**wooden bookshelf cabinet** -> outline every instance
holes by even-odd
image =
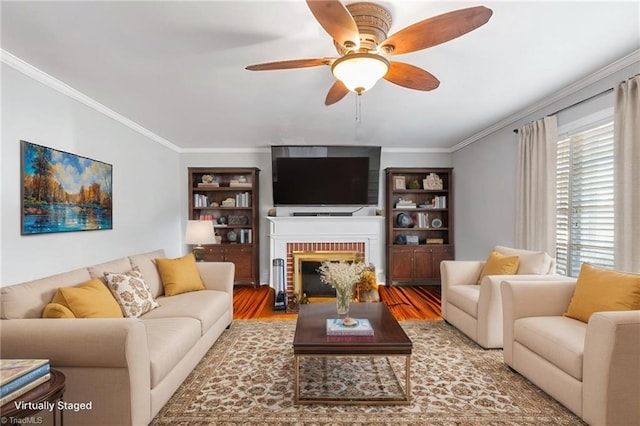
[[[410,284],[440,284],[440,261],[454,258],[453,181],[453,168],[386,168],[385,173],[386,186],[385,199],[386,257],[387,285]],[[435,175],[438,179],[428,179],[442,182],[441,187],[428,185],[425,189],[425,180]]]
[[[220,244],[205,245],[205,261],[227,261],[235,264],[234,284],[250,284],[259,288],[259,168],[235,168],[218,167],[214,168],[188,168],[189,220],[212,220]]]

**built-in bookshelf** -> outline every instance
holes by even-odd
[[[424,284],[440,284],[440,261],[454,258],[453,183],[453,170],[449,168],[386,168],[385,216],[386,226],[386,257],[387,285],[407,283]]]
[[[189,220],[209,220],[213,222],[218,242],[218,244],[205,245],[205,261],[229,261],[235,264],[235,283],[259,286],[259,168],[214,168],[188,168],[189,184]]]

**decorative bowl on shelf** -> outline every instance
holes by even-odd
[[[408,228],[413,226],[414,224],[413,220],[409,214],[405,213],[401,213],[397,215],[396,221],[398,226],[402,228]]]
[[[407,243],[406,235],[400,234],[395,237],[395,243],[398,244],[402,245]]]

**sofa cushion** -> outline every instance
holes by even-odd
[[[504,255],[509,256],[519,256],[519,265],[517,274],[525,274],[544,275],[549,274],[552,262],[552,258],[544,251],[535,251],[518,249],[502,246],[495,246],[494,249]]]
[[[204,290],[205,288],[196,265],[194,255],[190,253],[182,257],[173,259],[161,258],[156,258],[156,263],[162,282],[164,289],[164,295],[170,296],[193,291]]]
[[[577,280],[573,296],[567,310],[564,315],[587,323],[589,318],[594,312],[607,311],[640,310],[640,275],[623,273],[611,270],[596,267],[589,264],[583,263]]]
[[[583,370],[583,361],[584,347],[587,328],[585,324],[576,320],[560,316],[548,316],[544,317],[530,317],[518,319],[514,322],[514,340],[520,343],[541,357],[576,379],[582,382]]]
[[[105,273],[105,277],[109,288],[120,306],[125,317],[137,317],[159,306],[155,300],[142,277],[142,273],[135,267],[133,270],[123,273]]]
[[[0,296],[1,315],[3,319],[34,318],[41,318],[44,308],[52,299],[56,293],[58,288],[64,286],[74,286],[92,279],[86,267],[71,271],[15,285],[4,287],[0,287]]]
[[[487,259],[479,277],[477,283],[479,285],[484,277],[490,275],[510,275],[517,273],[519,265],[519,256],[507,256],[495,250],[493,250]]]
[[[50,303],[45,306],[42,314],[42,318],[76,318],[72,311],[64,305],[57,303]]]
[[[447,303],[454,305],[474,318],[477,318],[477,312],[480,290],[480,286],[474,285],[456,285],[448,288],[447,297]]]
[[[163,288],[161,280],[155,260],[157,258],[165,258],[164,250],[156,250],[151,252],[130,256],[129,258],[132,268],[137,267],[150,290],[154,298],[163,294]]]
[[[123,315],[119,305],[105,285],[97,278],[92,279],[76,287],[63,287],[59,288],[54,297],[52,303],[60,304],[66,307],[73,312],[74,316],[78,318],[122,318]]]
[[[200,325],[198,321],[192,318],[166,318],[144,319],[145,328],[147,336],[147,343],[149,348],[151,385],[152,389],[162,381],[167,375],[184,357],[198,341],[200,338]]]
[[[160,308],[151,311],[140,318],[154,318],[187,317],[197,319],[201,325],[201,334],[204,335],[214,324],[221,317],[221,313],[229,309],[233,303],[231,294],[225,292],[214,290],[205,290],[197,292],[190,292],[168,297],[164,296],[159,297],[155,300],[160,304]]]

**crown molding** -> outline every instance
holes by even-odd
[[[0,49],[0,57],[2,62],[29,77],[79,102],[112,119],[173,151],[180,153],[181,149],[177,146],[140,125],[116,112],[48,74],[35,67],[3,49]]]
[[[213,153],[214,154],[243,154],[266,153],[270,153],[270,147],[246,147],[244,148],[181,148],[179,153],[188,154]]]
[[[640,62],[640,48],[590,75],[574,83],[546,98],[504,119],[464,140],[451,148],[448,152],[455,152],[488,135],[505,127],[514,125],[513,123],[528,116],[585,88],[635,63]]]

